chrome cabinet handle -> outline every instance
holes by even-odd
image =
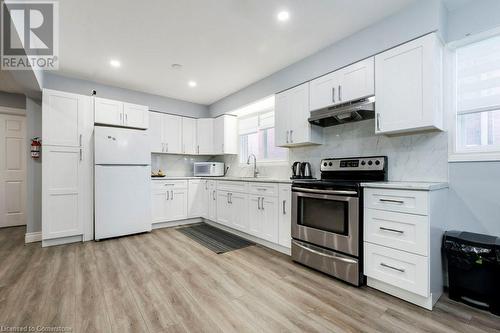
[[[287,130],[286,133],[286,143],[289,143],[289,130]]]
[[[261,197],[261,210],[264,210],[264,197]]]
[[[388,228],[383,227],[379,227],[380,230],[385,231],[397,233],[402,234],[405,232],[400,230]]]
[[[216,198],[216,192],[217,191],[213,190],[213,199],[215,202]]]
[[[333,103],[337,102],[335,100],[335,87],[332,87],[332,103]]]
[[[379,200],[380,202],[395,203],[400,204],[404,204],[404,201],[400,200],[388,199],[384,199],[380,198]]]
[[[283,216],[284,215],[286,215],[286,207],[285,209],[286,205],[286,200],[283,200],[282,205]]]
[[[81,147],[79,150],[79,157],[80,161],[83,161],[83,150]]]
[[[129,114],[125,113],[125,124],[128,124],[128,115]]]
[[[230,199],[229,203],[232,204],[233,203],[232,200],[232,193],[229,193],[229,199]]]
[[[168,152],[169,148],[168,149],[169,145],[168,147],[169,144],[168,143],[164,144],[166,145],[166,149],[165,152]]]
[[[376,123],[377,131],[381,131],[380,122],[380,113],[377,113],[376,118]]]
[[[293,143],[293,130],[290,130],[290,143]]]
[[[340,85],[339,84],[338,89],[339,101],[342,101],[342,86]]]
[[[169,197],[170,191],[167,191],[166,194],[166,200],[169,200]]]
[[[175,199],[174,198],[174,193],[172,189],[171,191],[171,200]]]
[[[82,147],[82,139],[83,135],[81,133],[79,136],[79,146]]]
[[[257,207],[259,211],[260,209],[260,197],[258,197],[257,200],[258,200],[257,203],[258,207]]]
[[[124,114],[120,113],[120,124],[124,123],[123,122],[123,115]]]
[[[338,256],[326,254],[299,243],[293,240],[292,239],[292,243],[297,246],[307,251],[309,251],[318,255],[329,258],[335,260],[350,264],[357,264],[357,261],[353,259],[343,258]]]
[[[315,193],[320,194],[331,194],[350,195],[357,195],[357,192],[355,191],[341,190],[326,190],[312,189],[297,187],[296,187],[293,189],[299,192]]]
[[[198,144],[197,147],[197,154],[200,154],[200,148]]]
[[[398,271],[402,273],[406,272],[405,271],[405,269],[401,268],[393,267],[395,266],[388,265],[382,262],[381,264],[380,262],[380,266],[394,270]]]

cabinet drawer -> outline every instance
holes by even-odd
[[[278,196],[278,184],[274,183],[249,183],[249,192],[250,194],[270,196]]]
[[[424,191],[401,190],[385,189],[376,189],[368,188],[364,190],[365,200],[364,198],[365,207],[369,208],[406,213],[424,215],[428,215],[428,192]]]
[[[152,182],[152,186],[153,190],[168,188],[169,189],[186,189],[188,186],[188,181],[186,180],[153,180]]]
[[[429,233],[429,221],[427,216],[416,215],[393,212],[370,209],[365,209],[364,222],[364,240],[376,244],[385,246],[426,256],[428,255]]]
[[[429,265],[428,258],[426,257],[397,250],[365,242],[364,243],[365,269],[365,275],[378,280],[424,297],[429,297]]]
[[[217,190],[227,191],[232,192],[236,192],[247,193],[248,191],[248,184],[247,182],[233,181],[217,181]]]

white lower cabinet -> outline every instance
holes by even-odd
[[[200,179],[194,180],[189,180],[188,193],[188,217],[192,218],[195,217],[206,217],[208,214],[208,180]]]
[[[278,212],[279,230],[278,243],[283,246],[289,248],[291,247],[291,185],[285,184],[279,184],[279,196],[278,205],[279,203]]]
[[[248,232],[248,224],[249,220],[248,213],[248,194],[242,193],[234,193],[230,192],[229,202],[230,212],[230,226],[240,231],[244,232]]]
[[[154,180],[152,187],[152,222],[156,223],[174,221],[186,219],[188,216],[188,184],[187,180],[172,181]]]
[[[367,277],[367,285],[397,297],[431,310],[442,293],[443,285],[443,270],[441,260],[441,244],[442,236],[446,228],[445,224],[446,204],[447,193],[446,186],[416,190],[405,188],[397,189],[393,188],[376,187],[372,184],[364,190],[364,257],[365,265],[364,272]]]
[[[216,205],[217,209],[216,222],[226,226],[231,226],[231,221],[230,223],[231,216],[231,212],[229,200],[230,192],[218,190],[216,191],[217,195],[216,200],[217,201]]]
[[[274,243],[278,243],[278,234],[279,230],[278,217],[278,198],[273,197],[250,195],[249,200],[249,205],[250,227],[249,233],[257,237]]]

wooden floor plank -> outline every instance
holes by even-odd
[[[58,326],[71,327],[73,332],[332,332],[464,332],[471,333],[500,332],[500,317],[450,300],[444,295],[431,312],[368,287],[357,288],[292,262],[289,257],[259,246],[252,246],[218,255],[187,237],[174,228],[156,230],[150,233],[102,241],[59,246],[42,249],[39,243],[24,245],[24,228],[0,228],[0,326]]]

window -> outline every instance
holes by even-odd
[[[493,154],[500,156],[500,36],[495,36],[457,48],[456,55],[456,130],[455,154],[473,154],[478,159]]]
[[[246,163],[249,155],[254,154],[259,162],[280,162],[288,160],[288,149],[277,147],[275,146],[274,125],[274,97],[253,104],[235,112],[239,117],[239,125],[240,163]]]

